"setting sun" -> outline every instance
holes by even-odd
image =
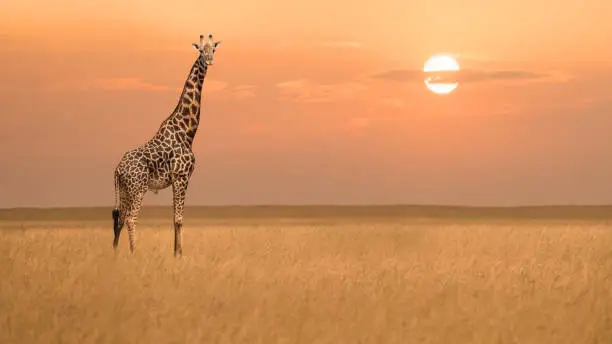
[[[435,74],[439,72],[451,72],[458,71],[460,68],[456,60],[449,56],[445,55],[441,55],[437,56],[434,56],[427,60],[424,66],[424,72],[429,74],[425,79],[425,83],[428,89],[437,94],[447,94],[453,91],[458,86],[458,82],[441,81],[441,76]]]

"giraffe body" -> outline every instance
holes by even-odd
[[[200,44],[193,44],[200,53],[192,67],[179,101],[171,115],[163,122],[155,135],[144,144],[125,153],[115,169],[115,207],[113,211],[114,229],[113,247],[117,247],[122,228],[127,225],[131,253],[135,247],[135,228],[142,206],[143,198],[147,191],[156,192],[172,186],[173,194],[175,240],[174,251],[176,257],[182,254],[181,240],[185,197],[189,181],[194,170],[196,161],[192,146],[199,122],[200,114],[201,88],[209,65],[212,65],[213,55],[220,42],[212,42],[212,34],[207,42],[203,43],[203,36],[200,36]]]

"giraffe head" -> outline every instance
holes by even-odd
[[[213,41],[212,33],[208,35],[208,41],[204,42],[204,35],[200,35],[200,41],[199,45],[195,43],[193,43],[194,48],[198,50],[200,54],[200,58],[203,59],[204,64],[209,65],[213,65],[213,59],[215,51],[218,46],[222,41]]]

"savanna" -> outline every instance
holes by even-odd
[[[183,258],[173,258],[171,209],[150,207],[145,209],[137,230],[137,247],[134,256],[129,253],[126,235],[122,237],[117,251],[113,251],[109,209],[9,210],[0,211],[0,342],[6,343],[612,343],[612,227],[607,218],[607,209],[547,209],[499,210],[427,208],[301,208],[187,209]]]

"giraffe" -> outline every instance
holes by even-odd
[[[135,248],[135,231],[144,196],[149,189],[155,193],[172,185],[173,197],[174,223],[174,257],[182,257],[182,231],[185,197],[189,181],[195,166],[195,157],[191,147],[199,124],[202,86],[209,66],[213,64],[214,54],[221,41],[214,41],[209,33],[208,41],[204,42],[204,35],[200,35],[200,44],[192,43],[199,55],[191,68],[178,102],[171,114],[161,124],[155,135],[144,144],[124,153],[114,172],[115,192],[115,206],[112,212],[114,235],[113,248],[116,250],[123,225],[127,225],[130,251],[133,255]]]

